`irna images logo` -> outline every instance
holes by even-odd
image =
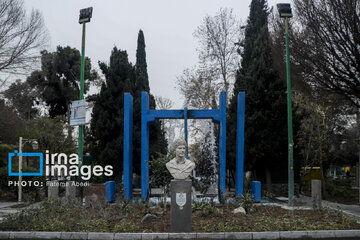
[[[8,156],[8,175],[11,176],[43,176],[43,153],[18,153],[17,149],[16,151],[15,149],[14,153],[9,153]],[[39,157],[40,162],[39,171],[40,172],[20,172],[22,173],[12,171],[12,158],[16,156],[17,155],[23,157]]]
[[[57,153],[49,154],[49,150],[46,150],[45,157],[45,176],[62,176],[66,177],[68,176],[73,177],[80,176],[84,180],[89,180],[92,175],[97,176],[105,175],[106,176],[113,176],[113,166],[107,165],[104,167],[100,165],[93,165],[95,166],[87,165],[79,165],[79,159],[77,154],[73,153],[68,156],[64,153]],[[15,149],[14,153],[8,153],[8,176],[44,176],[43,165],[43,153],[19,153]],[[40,162],[39,167],[39,172],[13,172],[12,167],[13,160],[16,156],[21,157],[38,157]]]

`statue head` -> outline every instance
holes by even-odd
[[[173,141],[175,142],[173,142],[171,150],[174,151],[176,151],[176,148],[181,145],[186,146],[186,143],[184,139],[180,138],[177,139]]]
[[[188,177],[192,172],[195,167],[195,165],[192,161],[185,159],[186,143],[184,139],[176,139],[173,143],[171,147],[171,150],[176,152],[176,157],[170,161],[166,163],[166,166],[173,178],[177,180],[183,180],[188,178]]]
[[[184,139],[179,139],[181,138],[177,139],[173,142],[172,146],[172,150],[175,151],[177,159],[182,160],[184,160],[185,155],[186,143]]]

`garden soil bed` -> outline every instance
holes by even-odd
[[[0,224],[0,231],[61,231],[76,232],[80,231],[93,232],[170,232],[170,208],[165,209],[157,206],[149,206],[145,204],[134,204],[126,203],[87,207],[74,203],[61,204],[57,201],[53,202],[46,202],[39,208],[25,210],[20,213],[11,215]],[[322,230],[328,230],[332,229],[337,230],[360,229],[360,224],[354,219],[338,211],[327,209],[319,211],[307,210],[296,210],[290,211],[277,206],[271,206],[257,205],[253,206],[248,214],[233,214],[234,206],[214,206],[210,204],[197,204],[193,206],[192,225],[194,232],[232,232],[265,231]],[[149,213],[157,216],[157,220],[152,222],[142,223],[143,217]]]

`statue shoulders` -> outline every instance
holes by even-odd
[[[176,160],[176,158],[173,159],[166,163],[166,166],[169,167],[176,166],[177,165]]]
[[[188,159],[186,159],[185,163],[186,161],[186,165],[191,166],[195,166],[195,163],[192,161]]]

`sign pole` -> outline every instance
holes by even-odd
[[[80,84],[80,100],[82,100],[84,99],[83,95],[84,91],[84,71],[85,51],[85,27],[86,23],[85,22],[81,25],[83,25],[82,35],[82,39],[81,58],[81,65]],[[79,131],[78,146],[78,150],[79,164],[82,165],[83,159],[83,125],[79,125]]]

